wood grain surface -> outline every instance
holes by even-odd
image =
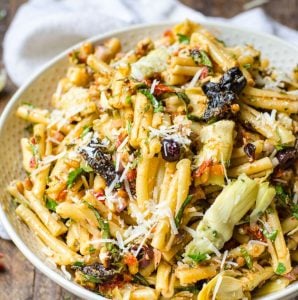
[[[72,300],[79,299],[69,293],[42,274],[32,266],[15,246],[11,241],[0,240],[0,252],[5,253],[5,257],[4,262],[6,266],[6,271],[0,274],[0,300],[59,300],[63,299]],[[251,1],[241,0],[208,0],[204,1],[196,0],[182,0],[183,3],[200,11],[206,15],[212,16],[231,17],[243,11],[244,5]],[[262,6],[268,14],[268,15],[285,25],[297,30],[298,28],[298,0],[272,0]],[[15,14],[18,7],[26,1],[22,0],[0,0],[0,10],[6,11],[6,16],[0,20],[0,39],[1,43],[0,56],[2,59],[2,42],[6,31]],[[0,114],[5,106],[17,88],[10,80],[4,90],[0,95]],[[0,65],[3,63],[0,58]]]

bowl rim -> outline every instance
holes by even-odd
[[[4,109],[0,117],[0,136],[1,136],[6,120],[9,116],[22,93],[44,72],[49,68],[65,57],[71,51],[80,47],[83,43],[88,42],[95,43],[106,38],[112,37],[113,35],[120,34],[136,30],[151,28],[170,27],[177,23],[179,21],[165,21],[160,22],[132,25],[119,30],[118,29],[99,34],[83,40],[68,48],[50,60],[37,70],[32,75],[25,83],[21,85],[13,95]],[[0,219],[3,226],[14,243],[22,253],[36,268],[53,281],[71,293],[84,299],[96,300],[107,299],[78,285],[74,282],[66,279],[63,275],[59,274],[48,266],[29,249],[14,229],[6,215],[4,208],[0,204]],[[238,31],[245,34],[258,36],[273,41],[271,42],[282,44],[287,47],[298,53],[298,47],[270,34],[261,32],[256,32],[252,30],[218,22],[201,21],[203,22],[197,22],[205,26],[210,27],[218,30],[223,29],[227,30]],[[298,281],[282,290],[257,299],[272,300],[282,299],[280,298],[293,295],[298,292]]]

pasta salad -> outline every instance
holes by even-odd
[[[28,133],[21,140],[25,178],[15,180],[7,187],[16,204],[16,213],[37,236],[48,259],[58,265],[67,278],[105,297],[115,299],[249,299],[282,289],[298,279],[298,207],[297,144],[296,137],[298,130],[298,67],[289,75],[280,73],[251,45],[228,46],[201,25],[186,20],[163,33],[159,40],[144,38],[129,52],[122,52],[120,39],[111,38],[102,45],[83,44],[81,48],[69,54],[69,67],[64,78],[60,79],[52,99],[52,109],[39,108],[24,102],[17,110],[17,116],[29,122]]]

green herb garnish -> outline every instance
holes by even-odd
[[[282,185],[279,184],[275,186],[276,196],[278,199],[279,201],[280,199],[281,204],[286,205],[289,203],[290,198],[289,196],[285,191]]]
[[[133,275],[133,280],[131,280],[135,283],[138,283],[143,285],[145,286],[149,286],[149,282],[139,273],[137,273]]]
[[[249,269],[251,269],[253,265],[253,262],[251,257],[248,253],[246,249],[243,247],[241,247],[240,250],[240,252],[245,260],[246,264]]]
[[[277,267],[275,271],[276,274],[281,275],[286,271],[286,266],[285,268],[284,264],[279,262]]]
[[[189,104],[190,102],[190,100],[186,93],[182,92],[176,92],[176,94],[180,100],[182,100],[185,104]]]
[[[213,66],[213,65],[209,57],[205,51],[201,50],[200,50],[195,49],[190,51],[190,55],[195,63],[201,65],[208,66],[206,67],[212,68]]]
[[[89,173],[94,171],[92,167],[86,164],[87,165],[81,165],[81,169],[82,168],[84,172]]]
[[[291,207],[291,211],[293,216],[298,220],[298,204],[293,204]]]
[[[271,241],[274,242],[277,236],[278,232],[279,231],[275,230],[271,232],[270,232],[265,229],[262,230],[262,231],[265,237]]]
[[[250,69],[251,68],[251,64],[245,64],[242,66],[246,69]]]
[[[72,187],[74,183],[77,179],[83,172],[84,171],[82,167],[81,169],[80,167],[72,171],[68,174],[67,183],[66,181],[67,187],[67,188],[71,188]]]
[[[132,103],[131,96],[127,96],[125,100],[126,105],[127,104],[131,104]]]
[[[188,44],[190,43],[190,38],[187,36],[180,33],[177,34],[179,42],[179,43]]]
[[[88,250],[90,254],[91,254],[95,253],[96,249],[91,245]]]
[[[109,222],[101,217],[99,213],[96,209],[95,207],[94,207],[89,203],[85,201],[84,203],[88,206],[88,208],[92,210],[97,220],[99,225],[99,229],[102,230],[102,237],[103,239],[107,239],[111,237],[110,232]],[[113,244],[111,243],[107,243],[107,249],[110,250],[113,248]]]
[[[152,95],[148,89],[140,89],[139,91],[149,99],[154,109],[154,112],[161,112],[163,111],[163,107],[161,103],[162,102],[160,102],[156,99],[154,95]]]
[[[190,254],[186,255],[197,263],[199,263],[206,260],[208,257],[209,256],[205,253],[199,253],[201,252],[193,254]]]
[[[79,261],[75,261],[77,262],[74,262],[73,266],[78,267],[83,267],[84,265],[84,263]]]
[[[90,126],[85,125],[84,127],[83,125],[83,130],[80,136],[82,138],[89,132],[91,132],[89,131],[93,128]]]
[[[94,276],[90,275],[89,275],[82,273],[83,278],[87,281],[94,283],[100,283],[101,281],[100,279]]]
[[[46,197],[46,201],[45,204],[48,209],[52,211],[56,212],[56,208],[58,204],[56,201],[48,197]]]
[[[175,223],[177,228],[179,227],[182,219],[183,213],[186,207],[190,202],[192,199],[192,195],[188,195],[181,206],[175,218]]]
[[[131,122],[129,119],[127,122],[127,133],[130,134],[131,132],[131,126],[132,128]]]

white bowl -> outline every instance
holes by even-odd
[[[67,54],[73,49],[77,48],[81,45],[78,44],[53,59],[47,64],[15,93],[1,116],[0,125],[0,168],[1,172],[0,179],[0,218],[5,228],[13,241],[20,250],[34,266],[47,276],[58,284],[72,293],[84,299],[96,300],[104,298],[87,290],[73,282],[66,279],[61,271],[55,268],[46,261],[46,256],[41,250],[40,244],[32,232],[16,217],[14,205],[10,197],[6,191],[6,187],[11,180],[25,176],[21,164],[20,138],[24,135],[25,122],[15,117],[15,112],[20,103],[25,102],[29,102],[41,107],[49,107],[49,103],[56,86],[58,79],[63,76],[67,68]],[[268,58],[274,66],[285,72],[290,72],[298,62],[298,49],[291,45],[274,37],[264,34],[256,33],[241,29],[237,29],[231,26],[208,23],[203,24],[228,44],[234,45],[247,43],[252,44],[258,49],[262,51],[262,56]],[[129,50],[140,40],[145,37],[149,37],[156,38],[161,35],[164,30],[171,27],[173,23],[157,23],[159,24],[136,26],[124,29],[97,36],[90,39],[91,42],[98,44],[111,37],[117,37],[121,40],[124,50]],[[298,288],[298,281],[285,289],[262,298],[267,300],[280,299],[294,299],[297,294]]]

